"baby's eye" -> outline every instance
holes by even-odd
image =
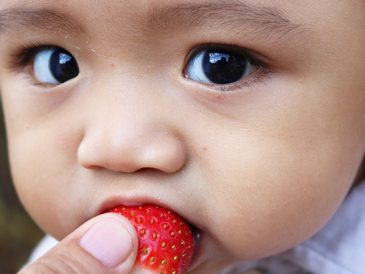
[[[49,48],[42,48],[37,51],[34,56],[32,67],[35,79],[40,83],[43,84],[58,85],[66,82],[78,76],[79,72],[79,68],[76,60],[69,52],[64,49],[56,47],[51,47]]]
[[[241,80],[258,70],[258,67],[251,63],[251,58],[237,51],[233,50],[218,48],[206,48],[196,51],[188,61],[185,71],[185,77],[191,80],[206,84],[210,84],[225,85],[237,82]]]

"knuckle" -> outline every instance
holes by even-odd
[[[43,274],[49,273],[47,274],[57,274],[56,269],[55,269],[53,264],[49,264],[46,259],[42,258],[40,258],[35,262],[25,268],[21,270],[18,274],[32,274],[36,273]]]
[[[60,273],[74,274],[89,273],[82,264],[80,264],[70,257],[64,254],[60,253],[52,253],[51,255],[47,255],[40,258],[34,263],[17,273],[20,274],[33,274],[37,273],[42,274],[62,274]]]

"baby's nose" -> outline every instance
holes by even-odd
[[[187,148],[178,126],[174,122],[171,116],[172,107],[170,101],[163,100],[158,92],[154,93],[145,87],[137,89],[129,86],[120,91],[118,87],[111,88],[103,92],[92,90],[87,97],[82,99],[86,101],[83,111],[83,134],[78,146],[77,156],[80,165],[87,169],[105,169],[117,172],[131,173],[144,169],[153,169],[167,173],[175,173],[184,166],[187,159]]]
[[[81,166],[87,169],[105,169],[117,172],[132,173],[144,169],[153,169],[167,173],[173,173],[178,171],[184,166],[186,159],[186,154],[184,146],[182,142],[177,135],[170,131],[149,126],[139,126],[128,123],[127,125],[117,126],[106,126],[102,129],[86,132],[78,150],[78,160]]]

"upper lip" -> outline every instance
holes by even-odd
[[[186,221],[190,225],[195,227],[200,230],[202,230],[200,226],[193,221],[187,214],[185,214],[175,207],[170,205],[169,203],[165,203],[160,199],[156,199],[149,197],[127,199],[116,196],[104,200],[96,211],[96,213],[94,217],[101,214],[106,213],[115,208],[119,206],[136,206],[150,204],[159,206],[166,209],[170,210],[176,214],[177,214]]]
[[[155,205],[165,208],[179,215],[184,219],[190,224],[192,224],[195,226],[188,216],[182,212],[177,208],[173,206],[168,203],[163,202],[161,199],[156,199],[152,197],[140,197],[126,198],[119,196],[114,196],[106,199],[102,201],[96,211],[95,215],[99,215],[107,212],[118,206],[136,206],[148,204]]]
[[[138,201],[133,201],[128,199],[124,199],[119,197],[113,197],[108,199],[107,199],[101,203],[100,207],[99,208],[96,213],[96,215],[102,214],[107,212],[116,207],[121,206],[136,206],[146,204],[146,202]]]

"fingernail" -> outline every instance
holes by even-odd
[[[117,266],[123,262],[127,258],[130,253],[132,249],[132,241],[130,235],[123,224],[112,218],[107,219],[103,219],[98,223],[93,226],[85,233],[80,242],[81,247],[89,253],[104,265],[107,267],[112,268]]]

